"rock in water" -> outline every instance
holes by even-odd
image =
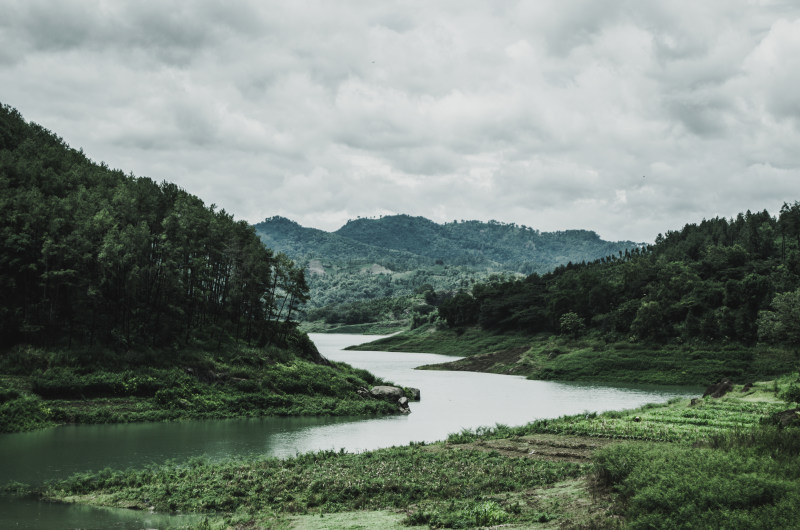
[[[410,409],[408,405],[409,401],[407,397],[403,396],[404,397],[399,398],[397,404],[398,402],[398,406],[399,412],[406,414],[410,413]]]
[[[370,390],[370,394],[374,397],[379,399],[383,399],[389,401],[396,401],[405,396],[403,389],[398,387],[392,386],[375,386]]]

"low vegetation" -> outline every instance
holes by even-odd
[[[123,365],[114,357],[76,360],[74,352],[59,353],[31,348],[18,350],[6,357],[0,370],[0,432],[15,432],[66,423],[107,423],[221,418],[276,415],[336,415],[387,414],[395,411],[389,403],[360,396],[357,389],[385,383],[369,373],[344,364],[314,362],[295,351],[278,348],[250,349],[211,355],[205,352],[184,353],[177,363],[172,359],[166,363],[155,355],[148,359],[134,359]]]
[[[404,515],[405,524],[438,528],[475,528],[502,524],[570,528],[697,528],[793,528],[800,514],[800,427],[776,414],[791,405],[782,399],[795,396],[800,379],[796,374],[776,380],[734,389],[722,398],[675,399],[663,405],[649,405],[633,410],[579,415],[537,421],[521,427],[495,426],[452,434],[444,443],[412,445],[357,454],[329,451],[299,455],[289,459],[236,459],[219,462],[196,460],[136,470],[82,473],[34,491],[47,499],[98,505],[208,514],[208,527],[234,525],[257,527],[312,527],[332,513],[342,514],[328,521],[366,520],[396,526],[395,512]]]
[[[659,344],[627,341],[609,342],[597,335],[587,335],[577,338],[546,333],[531,335],[515,332],[502,332],[484,330],[478,327],[458,328],[444,328],[434,325],[424,325],[416,329],[350,348],[358,350],[425,352],[463,356],[461,360],[424,367],[435,370],[460,370],[522,375],[531,379],[674,385],[704,385],[727,376],[740,383],[772,377],[792,371],[800,360],[796,350],[782,345],[698,344]]]

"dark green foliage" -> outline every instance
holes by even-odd
[[[796,383],[790,386],[783,392],[780,395],[781,398],[790,403],[800,403],[800,386]]]
[[[533,274],[524,279],[495,279],[472,286],[472,296],[463,295],[450,300],[442,316],[452,326],[462,326],[467,319],[489,330],[558,333],[565,314],[575,323],[581,318],[590,331],[609,340],[630,339],[649,342],[731,342],[753,345],[759,337],[777,344],[796,345],[800,334],[800,226],[794,220],[800,217],[800,203],[785,204],[778,219],[765,212],[742,214],[731,220],[717,218],[690,225],[657,238],[655,245],[635,249],[588,263],[568,264],[542,275]]]
[[[797,455],[798,431],[773,431],[770,436],[750,438],[747,442],[735,441],[724,449],[691,448],[675,446],[613,445],[599,452],[595,459],[596,477],[600,485],[611,488],[618,496],[621,508],[631,528],[795,528],[800,514],[800,459]],[[775,453],[774,435],[792,439],[793,452]]]
[[[585,332],[586,327],[580,316],[573,312],[568,312],[561,316],[559,320],[559,324],[561,333],[576,339]]]
[[[447,321],[450,326],[457,327],[472,325],[477,323],[480,312],[480,303],[469,294],[463,291],[460,291],[451,298],[441,304],[438,309],[441,317]]]
[[[81,365],[53,366],[28,377],[18,376],[14,380],[16,387],[0,389],[0,432],[14,432],[65,423],[104,423],[224,418],[275,415],[362,415],[389,414],[396,411],[390,403],[358,396],[357,389],[384,383],[368,372],[338,363],[322,364],[301,360],[290,351],[274,349],[248,350],[230,356],[184,355],[177,366],[167,363],[155,363],[151,366],[124,367],[119,370],[90,370]],[[55,356],[50,356],[50,363],[58,362]]]
[[[361,243],[439,260],[449,265],[490,266],[503,270],[527,273],[548,271],[569,261],[580,261],[624,251],[635,246],[632,242],[609,242],[601,240],[597,234],[591,231],[577,230],[543,233],[528,227],[491,221],[487,222],[467,221],[438,224],[422,217],[413,217],[406,215],[396,215],[372,219],[353,219],[334,233]]]
[[[284,252],[299,263],[308,264],[311,299],[307,320],[314,321],[341,313],[347,324],[363,323],[366,318],[394,319],[398,313],[365,316],[355,302],[366,300],[379,300],[396,299],[397,303],[407,303],[402,318],[407,322],[412,321],[414,308],[407,304],[410,296],[422,295],[427,306],[439,306],[456,291],[467,289],[475,282],[488,278],[502,270],[514,277],[520,273],[545,272],[571,261],[589,260],[635,247],[631,242],[605,242],[592,232],[576,231],[545,233],[512,224],[472,221],[439,225],[424,218],[398,215],[372,219],[357,219],[333,233],[303,227],[285,218],[273,217],[255,225],[256,232],[269,247]]]
[[[137,178],[95,163],[38,125],[25,123],[15,110],[0,105],[0,255],[0,349],[21,343],[70,347],[109,347],[118,351],[147,348],[180,348],[199,345],[218,347],[243,341],[252,344],[285,343],[292,330],[291,320],[307,297],[308,289],[302,271],[284,256],[265,249],[251,227],[167,182],[159,184],[147,178]]]
[[[45,403],[41,400],[31,396],[24,396],[12,399],[0,403],[0,433],[16,432],[34,429],[53,424],[51,417],[51,411],[46,407]]]

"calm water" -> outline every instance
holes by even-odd
[[[376,418],[281,418],[143,424],[67,426],[37,432],[0,435],[0,484],[13,480],[30,483],[66,476],[77,471],[129,467],[199,456],[215,459],[233,456],[262,455],[285,457],[301,452],[324,449],[358,451],[405,444],[412,441],[436,441],[462,429],[495,424],[521,425],[536,419],[583,412],[635,407],[648,402],[664,401],[674,396],[696,394],[697,389],[675,388],[622,388],[534,381],[514,376],[460,372],[416,371],[415,366],[454,360],[450,357],[428,354],[342,351],[343,347],[376,338],[357,335],[313,335],[313,339],[325,357],[367,369],[386,380],[421,389],[422,402],[411,404],[411,415]],[[0,528],[154,528],[183,524],[186,520],[122,510],[103,510],[16,500],[0,497]]]

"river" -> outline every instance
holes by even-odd
[[[325,449],[360,451],[405,444],[414,441],[436,441],[463,429],[496,424],[521,425],[536,419],[557,417],[566,414],[638,407],[643,404],[696,393],[696,389],[652,387],[615,387],[525,380],[521,377],[481,373],[413,370],[416,366],[454,360],[453,357],[429,354],[345,351],[344,347],[373,340],[375,336],[311,334],[323,356],[366,369],[387,380],[421,389],[421,401],[411,404],[411,414],[386,417],[316,418],[275,418],[110,425],[72,425],[32,432],[0,435],[0,485],[12,480],[28,483],[37,483],[81,471],[138,466],[199,456],[215,459],[236,456],[267,456],[286,457],[303,452]],[[190,524],[197,519],[121,510],[108,510],[36,502],[0,496],[0,528],[60,529],[65,528],[157,528],[169,525]]]

